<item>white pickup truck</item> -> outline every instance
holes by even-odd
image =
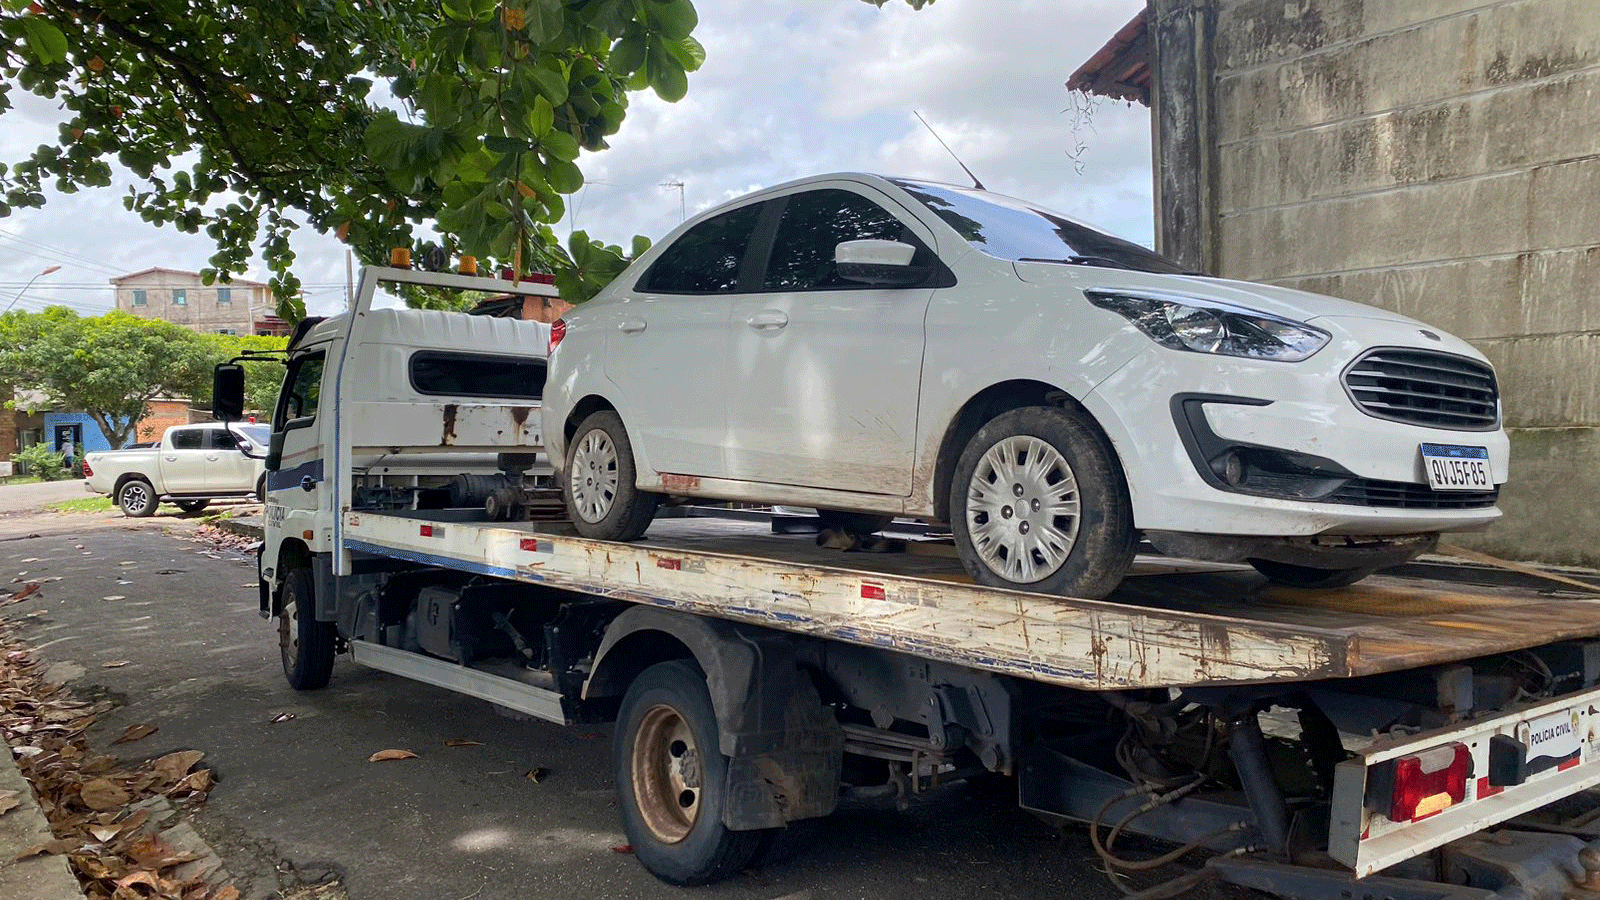
[[[169,427],[156,447],[147,449],[107,451],[86,454],[83,462],[86,491],[111,495],[128,517],[152,516],[161,501],[169,500],[188,513],[201,510],[213,499],[261,495],[264,451],[270,434],[266,425],[208,423]]]

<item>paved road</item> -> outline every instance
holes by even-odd
[[[83,488],[83,479],[69,479],[63,481],[13,485],[0,485],[0,514],[37,509],[48,504],[92,495]]]
[[[187,748],[204,750],[222,780],[194,821],[255,899],[270,897],[283,887],[339,875],[355,900],[449,900],[545,897],[936,900],[943,898],[1111,898],[1119,896],[1096,870],[1084,829],[1055,832],[993,794],[962,788],[905,812],[853,806],[820,823],[795,854],[717,886],[685,892],[654,881],[630,856],[612,851],[624,843],[613,802],[608,728],[567,728],[503,718],[487,705],[340,661],[326,691],[297,694],[283,684],[272,626],[257,617],[251,561],[185,538],[191,528],[179,521],[55,517],[26,520],[41,537],[0,542],[0,574],[62,575],[33,598],[0,611],[26,623],[24,632],[75,691],[116,698],[124,704],[92,727],[91,744],[134,760]],[[137,743],[107,746],[129,723],[157,724],[161,731]],[[387,748],[412,749],[421,759],[369,764],[368,755]],[[537,785],[522,776],[535,766],[551,773]],[[482,740],[483,747],[445,747],[451,739]]]

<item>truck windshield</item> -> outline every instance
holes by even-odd
[[[1012,261],[1034,261],[1125,269],[1162,274],[1186,274],[1180,266],[1146,248],[1038,206],[1002,195],[935,184],[897,179],[893,181],[934,213],[976,248],[994,257]]]

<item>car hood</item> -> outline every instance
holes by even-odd
[[[1420,327],[1424,324],[1411,318],[1376,307],[1324,295],[1266,284],[1200,276],[1166,275],[1115,269],[1051,263],[1019,262],[1014,264],[1018,277],[1028,283],[1065,288],[1137,292],[1141,291],[1220,302],[1304,322],[1323,317],[1372,319]]]

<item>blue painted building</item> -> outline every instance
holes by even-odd
[[[45,439],[53,450],[59,451],[65,442],[70,440],[76,449],[74,456],[80,459],[86,453],[113,449],[108,439],[94,419],[86,413],[45,411],[43,415]]]

